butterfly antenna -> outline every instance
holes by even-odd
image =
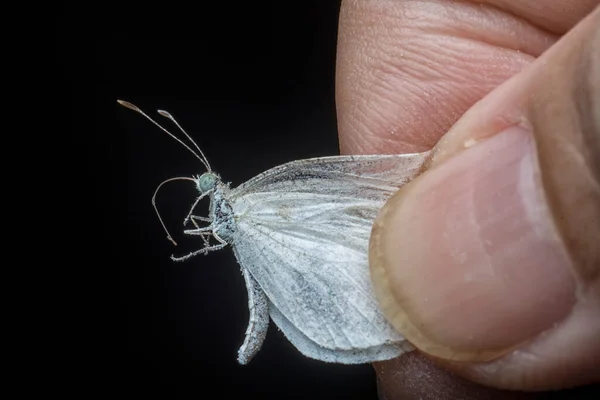
[[[139,113],[142,115],[162,130],[182,145],[189,151],[197,158],[198,158],[207,169],[209,171],[211,171],[210,167],[204,155],[200,150],[202,157],[180,139],[174,135],[150,117],[139,108],[131,103],[121,100],[117,100],[118,103],[123,106]],[[195,142],[192,141],[196,147],[198,147]],[[188,138],[190,137],[184,132]]]
[[[194,182],[194,179],[187,177],[174,177],[176,178],[171,178],[164,181],[159,184],[154,193],[152,199],[152,204],[154,208],[160,222],[167,235],[167,239],[171,241],[176,247],[178,245],[174,240],[169,233],[167,228],[163,221],[157,208],[155,199],[158,192],[163,185],[169,182],[177,180],[188,180]]]
[[[198,151],[198,152],[203,159],[204,160],[203,164],[207,167],[208,172],[212,172],[210,166],[206,157],[198,145],[191,137],[180,125],[171,114],[164,110],[157,110],[157,111],[160,115],[169,119],[180,129],[187,138],[195,147]]]

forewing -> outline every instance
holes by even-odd
[[[324,348],[334,350],[366,349],[404,340],[384,318],[375,300],[370,281],[368,263],[368,243],[372,224],[377,213],[388,197],[417,174],[426,158],[426,153],[404,155],[328,157],[292,162],[265,172],[232,191],[230,198],[236,218],[236,230],[233,240],[236,255],[242,267],[248,269],[279,313],[311,341]],[[286,326],[279,326],[287,335]]]
[[[335,196],[354,195],[362,198],[377,199],[387,198],[393,192],[413,178],[419,171],[430,152],[395,155],[370,155],[325,157],[294,161],[275,167],[260,174],[234,189],[230,192],[230,201],[234,202],[238,199],[252,193],[286,192],[330,194]]]

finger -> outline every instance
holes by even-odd
[[[501,0],[471,3],[462,1],[399,1],[348,0],[343,2],[340,14],[336,80],[336,97],[341,153],[387,153],[429,150],[467,109],[495,87],[525,67],[555,42],[557,38],[593,9],[598,0],[567,2],[560,0],[547,0],[532,2]]]
[[[535,390],[560,388],[600,381],[600,250],[598,243],[600,232],[600,12],[599,7],[524,71],[508,81],[472,108],[438,144],[428,170],[393,196],[378,218],[372,234],[370,261],[376,294],[387,317],[415,346],[458,373],[480,383],[501,388]]]
[[[390,361],[374,363],[374,367],[377,372],[379,396],[382,400],[404,399],[433,400],[477,399],[494,400],[508,399],[515,400],[531,400],[538,399],[538,394],[501,390],[482,386],[458,377],[437,366],[431,361],[416,352],[410,352]]]
[[[343,1],[340,17],[338,59],[336,85],[340,139],[342,152],[351,153],[374,153],[414,151],[429,149],[468,107],[498,84],[521,69],[549,47],[559,35],[565,32],[592,9],[597,0],[567,3],[558,1],[523,2],[519,0],[487,2],[491,7],[477,5],[472,6],[465,2],[433,2],[365,1]],[[400,364],[393,361],[378,364],[379,382],[392,382]],[[409,363],[416,378],[421,372],[415,364]],[[444,375],[444,371],[438,370],[438,375]]]

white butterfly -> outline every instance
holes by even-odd
[[[140,113],[181,143],[203,163],[208,171],[197,177],[184,179],[192,180],[200,193],[184,222],[193,222],[195,228],[183,231],[189,235],[198,235],[204,240],[204,247],[183,257],[172,259],[180,261],[196,255],[231,246],[238,261],[248,290],[249,322],[244,341],[238,352],[238,362],[245,365],[259,351],[266,335],[270,317],[293,345],[304,355],[322,361],[349,364],[364,363],[391,359],[413,348],[388,322],[376,303],[369,275],[368,248],[371,227],[378,211],[392,194],[418,174],[429,152],[397,155],[336,156],[293,161],[271,169],[232,189],[213,171],[201,150],[169,113],[159,110],[159,114],[172,120],[193,144],[196,152],[130,103],[118,100],[120,104]],[[196,206],[206,195],[211,199],[207,218],[193,215]]]

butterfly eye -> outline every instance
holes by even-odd
[[[197,187],[198,189],[201,193],[205,193],[208,191],[212,189],[216,186],[216,177],[214,174],[210,173],[205,173],[198,179],[197,183]]]

